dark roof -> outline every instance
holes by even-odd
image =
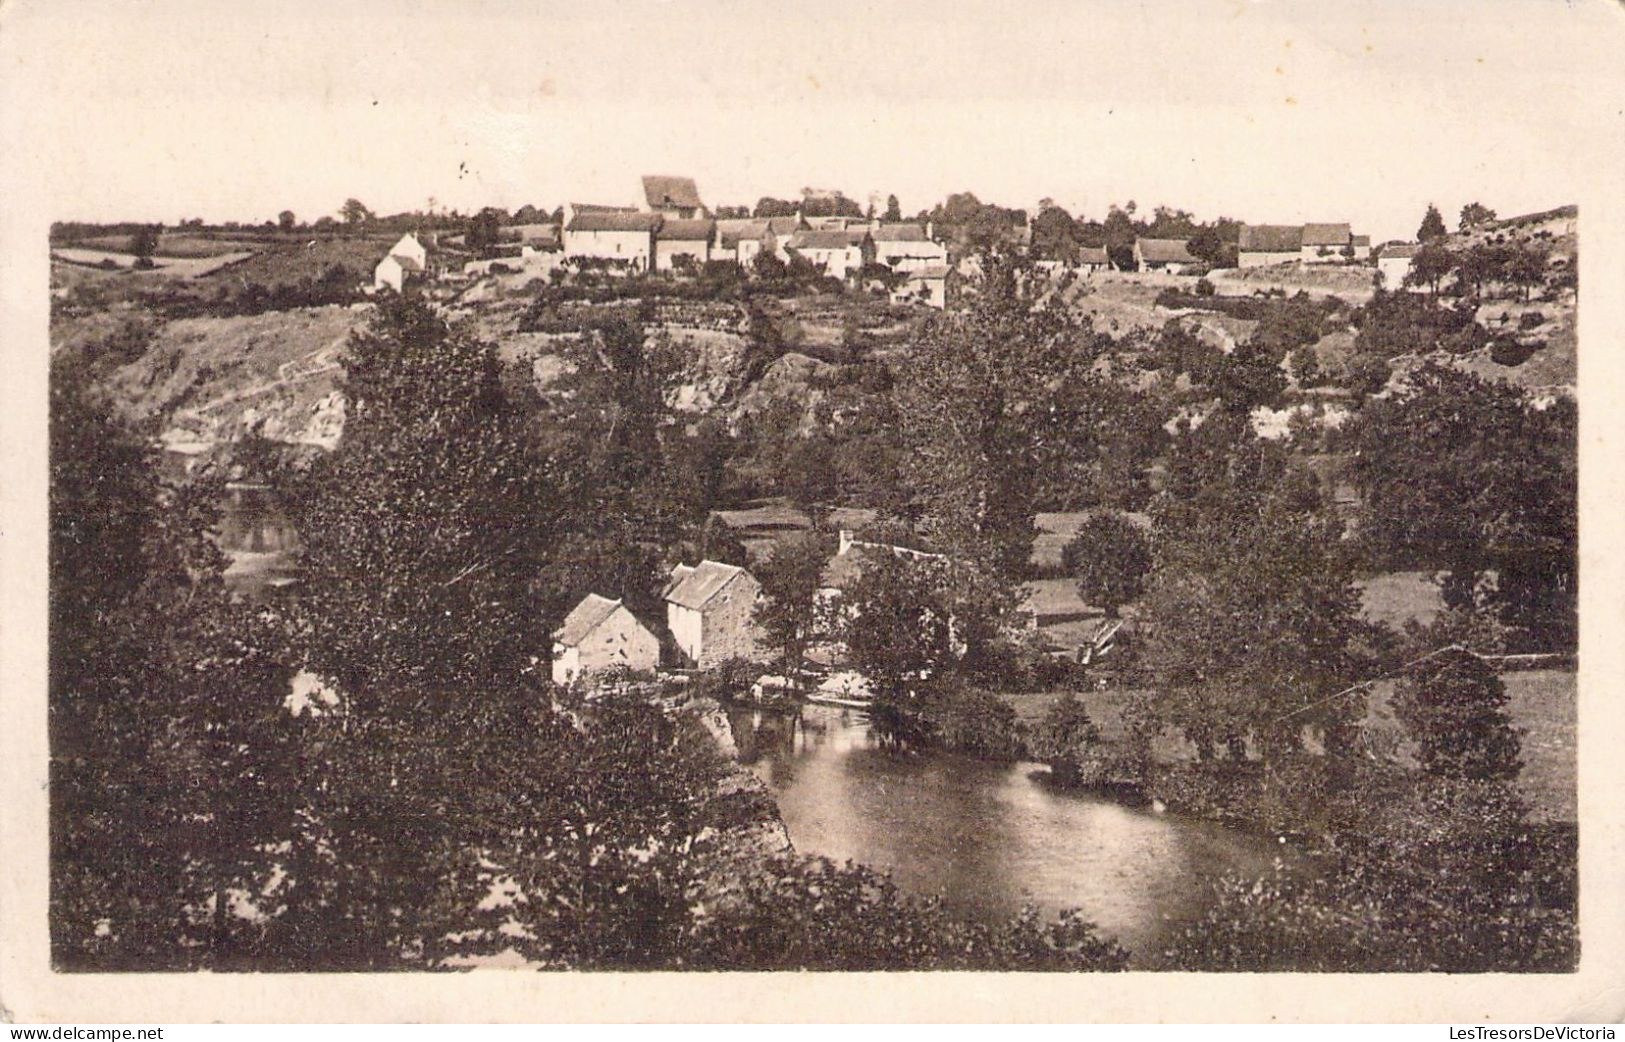
[[[560,240],[560,229],[558,225],[549,223],[511,225],[504,228],[504,233],[528,244],[557,245]]]
[[[583,213],[578,213],[568,226],[569,231],[598,231],[647,232],[654,231],[660,226],[662,219],[660,215],[635,212],[626,212],[591,211]]]
[[[1379,258],[1412,258],[1422,248],[1421,244],[1395,244],[1383,246],[1380,251]]]
[[[715,224],[721,246],[732,248],[742,239],[760,239],[768,232],[769,222],[765,219],[741,218],[716,219]]]
[[[1302,242],[1304,246],[1341,246],[1349,244],[1351,236],[1350,225],[1346,223],[1326,223],[1322,224],[1305,224],[1302,229]]]
[[[570,612],[554,635],[554,641],[566,646],[579,646],[583,640],[621,606],[620,600],[610,600],[594,594],[589,594]]]
[[[1240,229],[1239,248],[1240,252],[1299,252],[1303,243],[1303,226],[1261,225],[1243,224]]]
[[[642,182],[647,202],[652,209],[667,208],[699,208],[703,206],[700,200],[694,179],[686,177],[664,176],[643,176]]]
[[[1079,262],[1085,264],[1105,264],[1110,263],[1106,247],[1081,247],[1079,251]]]
[[[1353,235],[1350,241],[1352,245],[1357,247],[1362,246],[1369,247],[1371,244],[1371,237],[1368,235]]]
[[[656,230],[656,238],[662,240],[709,241],[715,228],[715,223],[708,218],[685,219],[666,218]]]
[[[629,206],[594,204],[572,203],[571,208],[574,214],[593,213],[634,213],[639,212],[635,206]]]
[[[920,225],[911,223],[882,225],[872,232],[872,237],[876,242],[891,241],[926,242],[930,241],[924,230]]]
[[[748,574],[741,568],[703,559],[699,565],[690,568],[680,565],[673,569],[673,579],[663,594],[663,600],[691,609],[699,610],[738,576]]]
[[[1141,238],[1136,241],[1141,257],[1146,260],[1157,262],[1193,262],[1197,259],[1189,253],[1186,239],[1159,239]]]
[[[789,249],[844,249],[854,244],[846,229],[821,229],[819,230],[801,230],[792,234],[787,244]]]
[[[802,219],[795,216],[780,217],[767,218],[768,230],[777,235],[792,234],[802,228]]]
[[[416,257],[404,254],[391,253],[388,256],[396,261],[403,270],[408,271],[420,272],[424,270],[424,266],[420,263]]]

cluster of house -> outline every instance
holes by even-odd
[[[696,271],[713,262],[728,262],[749,269],[764,252],[788,265],[797,256],[822,273],[844,281],[858,278],[866,266],[881,264],[895,274],[892,298],[945,307],[948,272],[948,247],[934,236],[930,224],[833,217],[714,218],[701,200],[693,178],[648,175],[642,179],[644,202],[642,207],[577,203],[566,205],[562,224],[514,225],[503,229],[504,242],[497,257],[467,262],[463,274],[485,274],[499,264],[542,275],[563,264],[597,265],[630,273]],[[375,287],[399,289],[425,266],[422,244],[410,234],[395,246],[375,272]]]
[[[763,661],[767,655],[754,614],[762,594],[759,582],[746,568],[704,559],[696,565],[677,564],[670,572],[661,596],[666,610],[665,624],[676,659],[685,666],[705,671],[732,660]],[[662,665],[662,640],[620,600],[589,594],[570,612],[552,637],[552,678],[565,686],[611,670],[655,671]],[[917,559],[941,559],[940,555],[894,545],[858,540],[850,530],[841,530],[837,549],[823,569],[817,598],[823,610],[838,610],[839,599],[875,554],[885,553]]]
[[[673,568],[661,596],[666,608],[666,627],[681,661],[695,668],[709,669],[735,658],[756,661],[763,656],[754,614],[761,586],[745,568],[702,559],[696,566],[680,564]],[[591,593],[570,612],[553,636],[552,675],[555,682],[565,686],[590,675],[616,669],[652,671],[661,666],[661,640],[621,602]]]

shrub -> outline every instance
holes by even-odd
[[[1395,713],[1419,744],[1422,767],[1429,774],[1461,780],[1493,781],[1515,778],[1521,768],[1519,741],[1506,710],[1508,699],[1505,687],[1493,669],[1477,656],[1460,651],[1401,684],[1395,702]]]
[[[1207,277],[1201,277],[1195,285],[1195,292],[1198,297],[1213,297],[1216,293],[1216,289],[1213,283]]]
[[[1528,360],[1538,348],[1537,343],[1524,343],[1513,337],[1503,337],[1495,338],[1490,347],[1490,358],[1497,364],[1508,367],[1516,367]]]

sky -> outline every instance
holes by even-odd
[[[618,4],[265,0],[252,6],[179,0],[3,0],[0,29],[14,107],[56,219],[266,221],[285,208],[310,221],[356,197],[380,213],[437,205],[472,212],[485,205],[638,202],[641,173],[693,175],[707,204],[750,204],[763,195],[794,197],[805,186],[838,188],[860,201],[894,192],[910,214],[964,189],[984,200],[1031,209],[1046,196],[1078,214],[1100,218],[1111,203],[1165,204],[1257,222],[1350,221],[1379,240],[1411,237],[1429,201],[1451,220],[1464,202],[1479,200],[1507,215],[1577,201],[1597,126],[1618,127],[1625,11],[1615,0],[1342,0],[1335,4],[1242,0],[952,2],[826,0],[793,8],[764,0],[624,0]]]

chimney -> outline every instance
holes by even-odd
[[[838,556],[847,554],[851,547],[854,541],[854,534],[852,530],[848,529],[840,529],[838,537]]]

